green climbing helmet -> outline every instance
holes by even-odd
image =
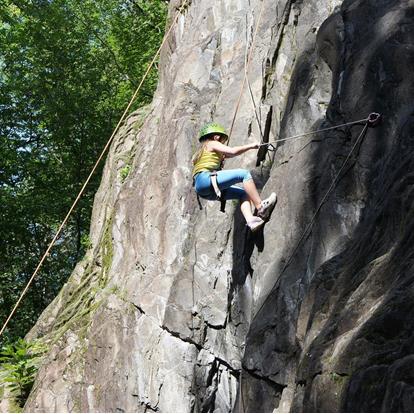
[[[205,136],[212,134],[217,134],[222,135],[226,137],[228,137],[228,135],[224,127],[221,125],[217,123],[212,122],[203,126],[201,130],[200,131],[199,138],[200,142]]]

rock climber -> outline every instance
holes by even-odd
[[[209,200],[217,200],[220,196],[226,200],[233,199],[237,199],[241,201],[241,211],[246,221],[247,225],[252,231],[256,231],[264,225],[265,219],[269,214],[276,202],[276,194],[272,193],[266,200],[261,199],[251,175],[249,171],[242,169],[222,170],[222,164],[225,158],[232,158],[253,149],[259,148],[260,144],[255,143],[239,146],[231,147],[227,145],[228,137],[224,127],[216,123],[208,123],[201,130],[199,136],[199,140],[201,144],[200,148],[193,157],[193,177],[195,190],[200,197]],[[234,185],[238,183],[242,183],[244,188]],[[253,212],[251,202],[256,210],[256,216]]]

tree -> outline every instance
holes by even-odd
[[[0,200],[2,207],[0,214],[0,318],[4,321],[86,178],[160,43],[163,35],[166,15],[165,1],[151,0],[4,0],[0,6]],[[89,228],[93,196],[99,184],[100,176],[99,172],[93,178],[64,232],[9,327],[6,335],[11,339],[24,335],[33,324],[41,312],[54,297],[84,252],[84,240]],[[146,104],[151,100],[157,81],[157,72],[153,71],[143,86],[143,92],[136,101],[135,108]]]

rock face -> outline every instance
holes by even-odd
[[[412,411],[414,407],[413,205],[414,189],[414,71],[414,2],[410,0],[257,0],[193,1],[182,13],[160,61],[160,83],[151,107],[130,116],[112,145],[94,207],[91,231],[92,247],[53,303],[48,307],[29,336],[42,338],[51,346],[25,408],[26,412],[96,412],[363,411]],[[247,234],[237,205],[229,201],[225,215],[219,212],[216,202],[206,202],[200,211],[191,184],[191,157],[197,146],[197,132],[202,124],[213,119],[230,127],[244,75],[245,59],[252,49],[248,78],[265,142],[362,119],[375,110],[385,116],[381,126],[369,130],[351,153],[364,125],[354,125],[276,144],[276,153],[250,152],[228,161],[225,168],[251,168],[264,196],[275,190],[279,201],[262,234]],[[246,84],[231,138],[231,146],[261,140],[254,107]],[[314,214],[348,156],[348,161],[315,218]],[[170,2],[171,16],[177,12],[178,2]],[[254,44],[255,24],[260,23]]]

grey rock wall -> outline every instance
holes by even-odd
[[[413,411],[413,354],[412,219],[413,123],[414,1],[266,0],[248,76],[266,142],[363,118],[375,110],[385,116],[381,126],[370,130],[351,157],[339,181],[317,217],[309,235],[294,249],[363,127],[357,125],[278,144],[275,154],[249,152],[226,163],[226,168],[251,168],[264,196],[275,190],[279,199],[271,220],[260,235],[247,233],[237,205],[229,202],[223,215],[215,202],[205,202],[201,212],[191,187],[191,157],[197,146],[197,132],[202,124],[213,119],[230,127],[244,74],[244,67],[262,4],[260,0],[193,1],[181,15],[160,61],[161,78],[152,106],[130,116],[113,143],[95,201],[91,230],[92,247],[55,300],[47,309],[29,336],[42,338],[50,347],[25,408],[29,412],[79,412],[380,411]],[[236,145],[261,139],[249,93],[245,88],[230,144]],[[169,2],[172,16],[180,2]]]

